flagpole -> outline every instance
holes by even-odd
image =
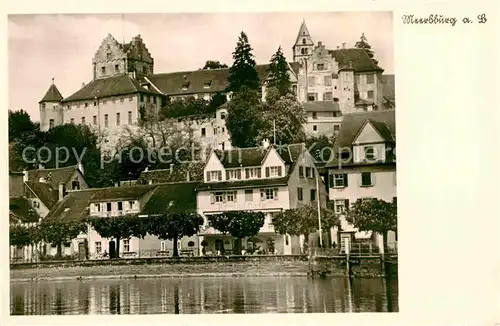
[[[322,237],[322,232],[321,213],[320,200],[319,181],[319,174],[317,169],[316,166],[314,167],[315,171],[316,180],[317,206],[318,219],[319,229],[319,238],[320,246],[321,248],[323,244]]]
[[[275,121],[273,118],[273,142],[276,146],[276,128]]]

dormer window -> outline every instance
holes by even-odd
[[[261,169],[259,168],[246,168],[245,171],[245,178],[248,179],[261,178]]]
[[[202,86],[206,89],[211,87],[211,81],[205,81],[204,84],[204,86]]]
[[[281,177],[282,175],[282,167],[280,166],[273,166],[271,167],[266,167],[266,177]]]
[[[239,169],[235,170],[227,170],[226,173],[226,180],[240,180],[241,178],[241,170]]]
[[[186,80],[185,80],[183,84],[182,83],[182,88],[183,90],[187,90],[189,88],[190,82]]]
[[[322,62],[321,64],[317,64],[317,70],[325,70],[325,66]]]
[[[74,180],[73,182],[72,180],[72,190],[80,190],[80,184],[78,180]]]
[[[206,177],[208,182],[213,181],[222,181],[222,171],[207,171],[206,173]]]

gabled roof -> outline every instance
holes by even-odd
[[[305,20],[303,20],[299,29],[294,46],[294,47],[297,45],[302,45],[302,43],[298,41],[300,40],[300,39],[305,37],[306,39],[309,38],[309,39],[306,43],[306,45],[311,45],[315,44],[313,42],[310,34],[305,23]],[[308,41],[310,40],[311,42]]]
[[[48,184],[50,184],[52,188],[58,189],[59,183],[67,183],[72,174],[76,171],[79,171],[78,166],[79,165],[71,166],[61,168],[45,169],[27,170],[28,178],[29,182],[39,183],[40,178],[44,178]]]
[[[25,223],[30,223],[37,222],[40,217],[36,211],[36,210],[32,208],[30,202],[26,198],[22,197],[13,197],[9,199],[9,216],[11,222],[18,221]]]
[[[32,191],[35,196],[39,198],[42,202],[49,210],[58,202],[59,198],[59,193],[58,188],[51,187],[51,184],[38,182],[30,182],[26,182],[26,186]]]
[[[59,102],[64,99],[63,98],[63,97],[58,89],[55,85],[56,84],[51,84],[51,85],[47,91],[44,96],[39,102],[39,103],[46,102]]]
[[[45,219],[75,220],[83,219],[89,217],[89,210],[90,200],[95,193],[96,189],[84,189],[86,190],[74,191],[69,193],[63,200],[59,202],[50,210]]]
[[[172,174],[169,169],[162,169],[146,171],[142,172],[137,181],[140,184],[147,184],[151,180],[153,184],[161,183],[176,182],[180,182],[187,181],[187,174],[189,170],[189,181],[199,181],[203,180],[203,171],[204,163],[192,163],[188,164],[183,164],[172,169]]]
[[[114,76],[93,80],[78,91],[70,96],[62,100],[62,102],[66,102],[98,99],[107,97],[141,93],[160,95],[160,93],[142,87],[138,81],[126,74]]]
[[[221,68],[219,69],[212,69],[156,74],[148,77],[152,84],[168,96],[197,94],[200,93],[209,93],[222,92],[227,88],[228,84],[229,68]],[[267,79],[269,64],[263,65],[255,66],[262,84]],[[289,64],[295,74],[298,74],[299,70],[299,63],[291,62]]]
[[[394,101],[395,99],[395,77],[392,73],[392,75],[382,75],[383,97],[390,101]]]
[[[338,63],[340,69],[344,67],[350,67],[351,63],[355,72],[369,72],[374,71],[381,72],[384,70],[377,65],[373,61],[363,49],[351,48],[347,49],[343,49],[331,50],[328,51],[335,59]]]
[[[310,112],[341,112],[339,103],[338,102],[326,101],[314,101],[312,102],[307,102],[303,104],[305,111]]]

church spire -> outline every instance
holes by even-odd
[[[52,78],[52,83],[46,92],[44,96],[39,102],[39,103],[46,102],[60,102],[63,98],[63,97],[58,89],[54,83],[54,78]]]
[[[304,19],[300,26],[293,49],[294,62],[302,58],[307,57],[311,54],[314,47],[314,43],[307,27]]]

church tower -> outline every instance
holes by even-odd
[[[310,57],[314,48],[314,43],[309,32],[304,20],[301,25],[297,36],[296,41],[293,47],[293,62],[302,62],[301,58],[302,59],[306,59]]]
[[[54,78],[52,78],[52,83],[42,99],[39,101],[40,123],[40,130],[45,131],[55,126],[63,124],[63,118],[62,103],[63,97],[54,83]]]

